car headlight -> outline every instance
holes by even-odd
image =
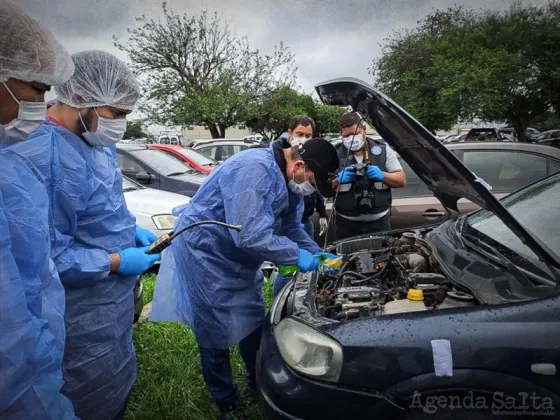
[[[292,318],[286,318],[278,324],[274,330],[275,339],[280,352],[283,359],[291,368],[300,373],[318,379],[333,382],[337,382],[341,373],[343,362],[343,355],[342,346],[332,338],[327,336],[313,328],[307,325],[297,321]]]
[[[175,226],[177,219],[177,217],[171,214],[163,214],[161,215],[156,215],[152,216],[152,219],[155,225],[158,230],[172,230]]]

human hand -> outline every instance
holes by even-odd
[[[328,221],[326,217],[321,217],[319,220],[320,229],[319,236],[323,236],[327,231],[328,229]]]
[[[148,246],[157,239],[157,236],[152,232],[143,228],[136,226],[135,238],[137,247],[138,246]]]
[[[366,171],[366,176],[371,180],[378,182],[382,182],[384,179],[384,174],[378,166],[374,165],[369,165]]]
[[[153,266],[156,262],[161,260],[161,254],[146,254],[149,248],[148,246],[138,248],[134,247],[128,248],[118,253],[120,260],[119,266],[117,272],[124,276],[135,276],[143,273]]]
[[[356,169],[354,166],[350,166],[343,169],[343,170],[338,173],[337,180],[338,180],[340,184],[348,184],[353,182],[356,174]]]
[[[299,256],[297,261],[297,265],[301,272],[307,272],[312,271],[318,268],[319,263],[317,258],[312,254],[310,252],[300,248],[299,252]]]

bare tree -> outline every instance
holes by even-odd
[[[143,85],[144,97],[140,108],[150,121],[161,124],[186,125],[206,125],[214,138],[224,137],[227,128],[245,121],[249,105],[260,100],[279,85],[293,85],[295,81],[295,70],[294,57],[282,43],[269,55],[264,55],[250,47],[248,38],[236,38],[228,26],[215,12],[210,18],[205,11],[198,16],[180,15],[168,9],[163,2],[164,21],[160,22],[142,15],[136,19],[142,25],[136,29],[128,29],[129,39],[123,44],[114,36],[115,47],[128,53],[133,69]]]

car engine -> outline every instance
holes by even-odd
[[[364,317],[379,316],[402,313],[469,306],[476,304],[473,296],[455,289],[446,277],[439,271],[438,264],[429,247],[418,235],[412,232],[407,232],[398,237],[373,238],[339,245],[337,253],[344,255],[341,270],[335,274],[327,272],[320,273],[317,285],[317,309],[322,316],[341,321]]]

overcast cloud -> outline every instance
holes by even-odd
[[[367,69],[380,51],[379,43],[394,30],[413,27],[435,8],[447,8],[455,4],[478,8],[506,9],[516,0],[245,0],[208,0],[196,2],[182,0],[168,0],[168,9],[197,15],[202,10],[219,13],[229,22],[236,35],[248,37],[252,46],[267,53],[282,41],[295,55],[298,72],[298,84],[308,93],[312,93],[314,84],[331,78],[347,76],[357,77],[369,82],[373,80]],[[161,3],[156,0],[17,0],[16,2],[45,26],[49,28],[72,53],[87,49],[99,49],[108,51],[126,60],[127,56],[113,46],[112,36],[116,35],[122,41],[126,40],[127,34],[126,30],[136,24],[135,17],[144,14],[151,17],[161,16]],[[524,0],[522,4],[545,4],[547,0]]]

